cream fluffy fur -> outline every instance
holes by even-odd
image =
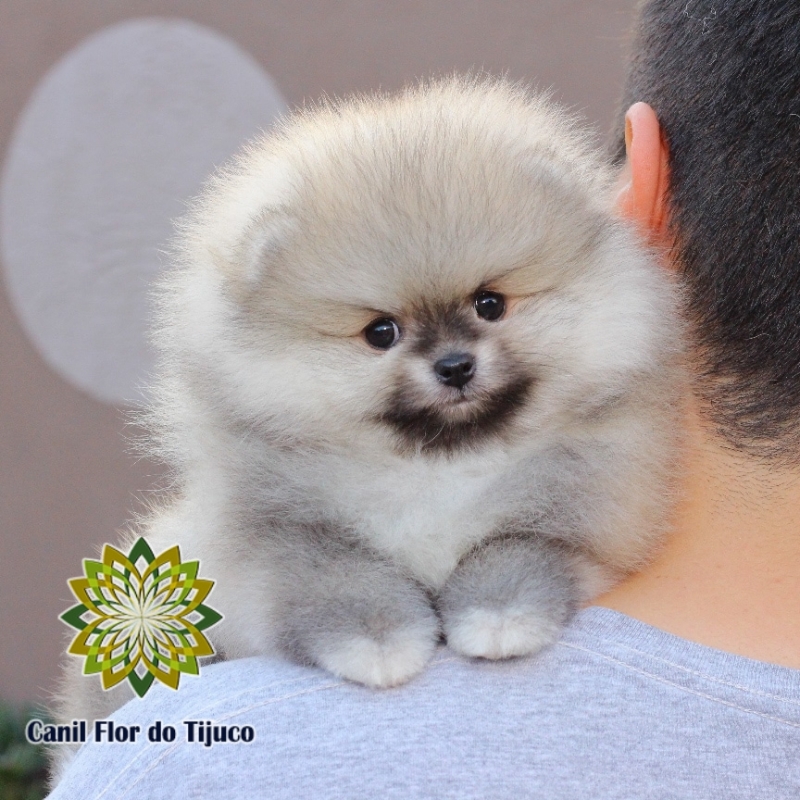
[[[226,616],[210,637],[226,658],[280,653],[374,687],[404,682],[422,669],[441,635],[465,655],[498,658],[532,652],[552,641],[575,608],[611,579],[636,568],[650,556],[664,531],[678,444],[676,420],[681,374],[676,290],[610,208],[611,176],[572,121],[543,98],[501,81],[450,79],[387,97],[361,97],[293,115],[277,131],[247,148],[231,166],[213,178],[180,227],[173,268],[160,287],[157,342],[162,357],[152,418],[153,449],[174,467],[176,492],[140,526],[155,551],[180,543],[184,558],[200,558],[203,573],[218,582],[210,602]],[[103,696],[94,682],[74,676],[66,682],[61,717],[102,716],[127,695]],[[475,373],[465,386],[447,385],[435,371],[440,358],[467,352]],[[393,347],[378,350],[365,340],[364,330],[375,319],[392,319],[402,334]],[[506,309],[498,320],[481,319],[473,302],[483,291],[501,297]]]

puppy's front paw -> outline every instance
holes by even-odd
[[[302,663],[319,665],[338,676],[372,687],[381,688],[401,684],[420,672],[432,656],[439,640],[440,622],[425,591],[402,576],[391,566],[379,561],[372,562],[354,555],[350,560],[328,564],[327,572],[317,573],[316,580],[287,601],[281,641],[283,651]]]
[[[392,630],[378,639],[362,634],[356,635],[328,645],[318,656],[319,665],[337,675],[373,688],[385,688],[402,684],[420,672],[433,655],[438,639],[438,627],[432,618],[427,625],[420,625]]]
[[[466,656],[493,659],[500,659],[531,654],[554,642],[563,626],[553,620],[544,617],[534,609],[519,607],[508,607],[503,609],[483,608],[471,608],[451,617],[446,626],[447,643],[452,649]]]
[[[571,556],[561,545],[537,538],[505,538],[491,541],[471,553],[462,560],[442,590],[438,604],[448,644],[454,650],[466,656],[498,659],[531,654],[554,642],[576,606],[577,582]]]

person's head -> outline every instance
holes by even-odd
[[[725,439],[739,449],[769,459],[800,462],[800,3],[796,0],[650,0],[642,6],[637,37],[626,85],[623,109],[640,100],[650,106],[635,106],[628,115],[627,144],[638,138],[640,161],[649,164],[642,189],[652,202],[650,226],[661,224],[660,197],[665,197],[664,222],[674,261],[687,285],[687,310],[693,327],[696,376],[695,391],[704,412]],[[624,143],[618,143],[617,157],[625,156]]]

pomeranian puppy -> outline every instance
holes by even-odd
[[[203,575],[218,581],[210,601],[225,617],[209,634],[225,658],[277,653],[374,688],[401,684],[422,670],[442,636],[461,655],[496,659],[532,653],[554,641],[572,613],[605,584],[644,564],[665,530],[679,441],[677,419],[682,381],[676,289],[613,210],[612,175],[574,123],[546,99],[503,81],[454,78],[413,88],[395,96],[359,97],[296,113],[212,180],[180,227],[174,268],[161,283],[156,341],[162,354],[153,419],[156,452],[174,467],[176,494],[142,524],[155,553],[179,543],[184,558],[200,559]],[[96,682],[76,677],[66,686],[65,718],[102,715],[132,694],[123,688],[104,698]]]

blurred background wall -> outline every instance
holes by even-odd
[[[0,696],[14,700],[43,700],[52,689],[68,629],[56,617],[73,603],[65,580],[80,573],[82,558],[95,556],[159,484],[159,466],[130,456],[125,441],[125,407],[135,406],[151,360],[144,332],[147,324],[147,285],[163,266],[170,221],[213,168],[284,109],[321,96],[376,89],[395,89],[417,77],[478,68],[552,88],[556,98],[579,110],[603,136],[610,130],[621,85],[625,49],[636,0],[225,0],[0,0],[0,517]]]

